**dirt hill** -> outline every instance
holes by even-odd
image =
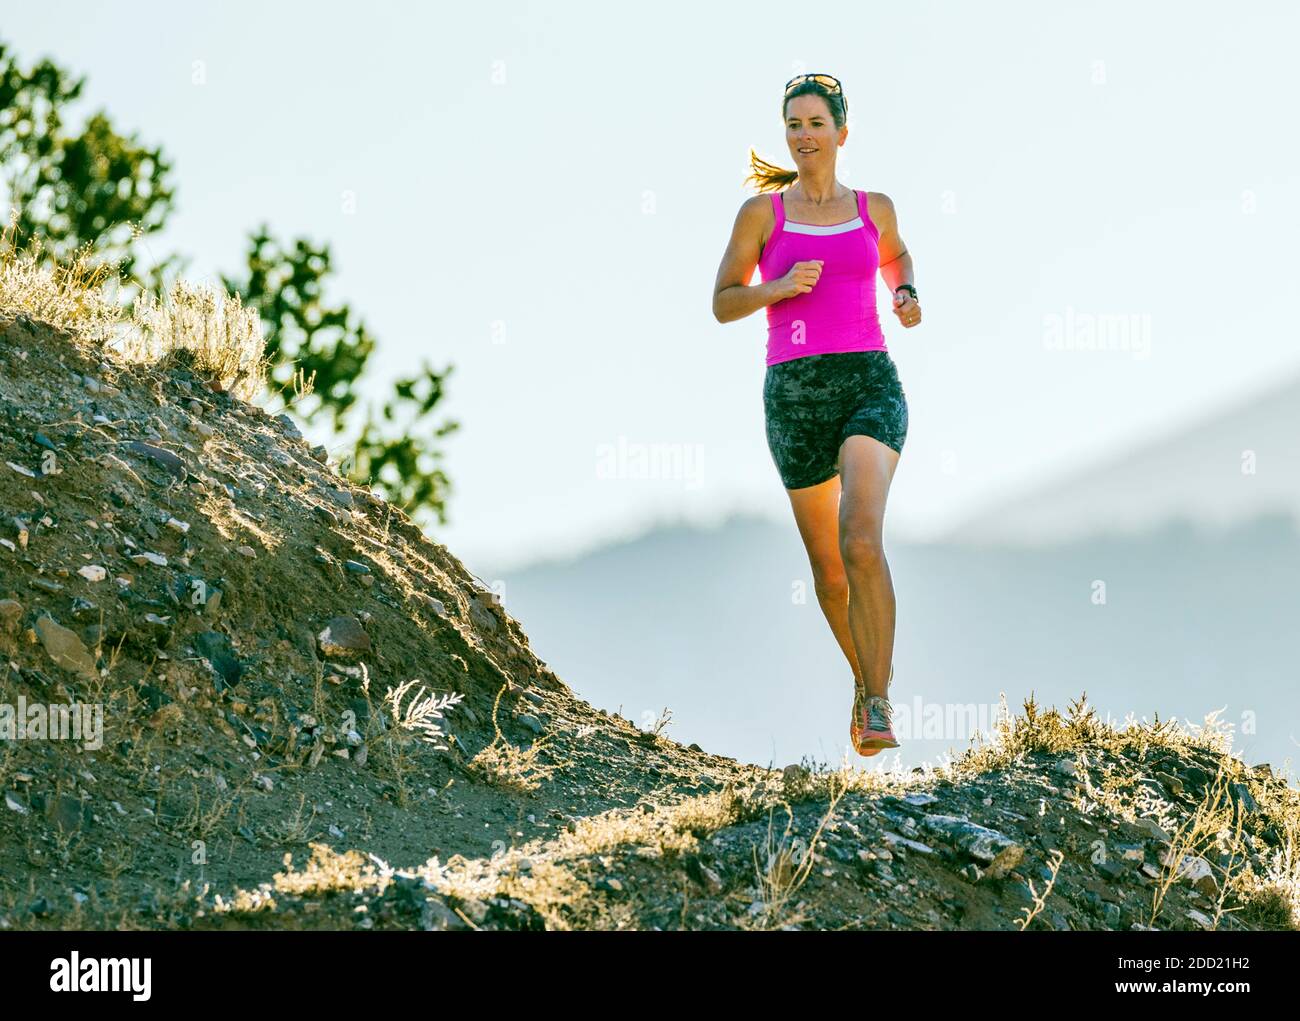
[[[397,509],[343,479],[322,448],[310,448],[291,421],[235,397],[184,348],[153,362],[125,360],[79,331],[0,306],[0,708],[0,738],[0,927],[619,928],[1016,928],[1288,928],[1297,925],[1299,801],[1284,779],[1235,759],[1213,726],[1194,734],[1168,724],[1110,729],[1080,703],[1061,713],[1031,704],[950,767],[910,772],[808,763],[768,771],[683,745],[584,703],[530,650],[525,632],[483,583]],[[34,732],[56,705],[102,707],[102,734],[87,711],[79,741]]]

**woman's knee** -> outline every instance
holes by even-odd
[[[849,584],[847,574],[841,566],[836,568],[821,570],[814,568],[813,575],[814,589],[819,600],[826,601],[847,601],[849,594]]]
[[[842,561],[847,572],[858,572],[876,570],[884,566],[885,558],[883,544],[879,535],[869,531],[867,532],[853,532],[841,537],[840,544]]]

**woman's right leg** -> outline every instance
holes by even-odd
[[[857,685],[861,687],[863,682],[856,655],[848,614],[849,585],[840,549],[839,526],[841,483],[838,474],[817,485],[787,490],[798,528],[809,557],[816,596],[836,640],[849,663]]]

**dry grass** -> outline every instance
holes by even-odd
[[[1064,856],[1059,850],[1054,849],[1049,856],[1050,862],[1050,875],[1042,894],[1039,894],[1032,879],[1027,881],[1028,888],[1033,899],[1032,904],[1022,909],[1025,913],[1023,918],[1018,917],[1015,921],[1019,930],[1025,931],[1034,919],[1044,908],[1048,897],[1054,887]]]
[[[17,216],[11,215],[10,222],[0,237],[0,311],[41,321],[126,361],[152,364],[175,358],[186,359],[194,371],[211,377],[221,388],[249,401],[266,387],[268,366],[260,319],[255,310],[244,308],[238,296],[178,279],[162,297],[149,292],[139,294],[128,312],[119,279],[107,264],[95,261],[87,245],[68,263],[44,256],[39,237],[20,252],[13,244]],[[295,380],[298,390],[307,383]]]
[[[817,850],[821,834],[834,815],[838,803],[848,788],[847,781],[837,786],[832,778],[828,806],[815,831],[806,843],[800,836],[791,837],[794,815],[788,804],[782,804],[787,814],[787,823],[779,839],[774,842],[770,814],[765,846],[753,848],[756,879],[759,892],[758,909],[744,927],[766,930],[796,927],[810,919],[794,907],[794,898],[807,879],[818,857]]]
[[[521,793],[526,793],[537,789],[542,781],[549,779],[558,766],[544,764],[538,761],[538,755],[551,743],[547,736],[538,737],[527,750],[518,748],[505,739],[498,726],[498,712],[500,702],[506,688],[503,684],[494,701],[492,721],[494,729],[494,740],[467,763],[467,768],[484,780]]]

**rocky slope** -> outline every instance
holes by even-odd
[[[0,738],[0,927],[847,928],[1279,928],[1295,926],[1297,794],[1267,766],[1249,767],[1228,755],[1221,740],[1158,726],[1110,730],[1079,706],[1063,714],[1029,705],[992,740],[947,769],[905,773],[803,763],[772,772],[682,745],[582,702],[530,651],[526,635],[485,584],[395,508],[343,479],[322,448],[310,449],[290,420],[231,397],[179,351],[155,366],[121,361],[95,344],[13,310],[0,311]],[[23,728],[53,705],[100,707],[102,731],[59,740]]]

